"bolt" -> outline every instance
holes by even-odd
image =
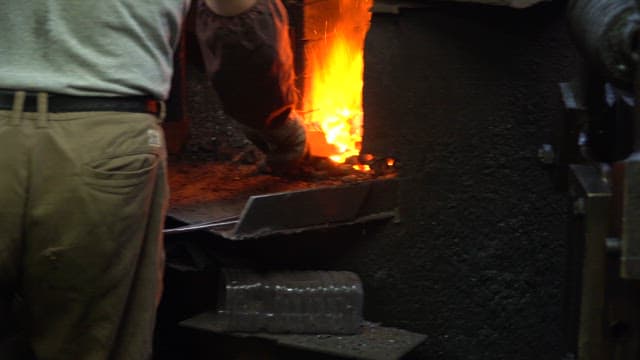
[[[621,64],[617,65],[617,70],[623,73],[626,73],[628,71],[628,67],[624,64]]]
[[[542,144],[540,148],[538,150],[538,157],[541,162],[546,165],[552,165],[555,161],[555,153],[552,145],[548,144]]]
[[[581,131],[578,135],[577,145],[581,147],[585,147],[586,146],[588,142],[588,138],[586,134],[586,133]]]

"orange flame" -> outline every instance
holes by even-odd
[[[312,9],[310,16],[318,15],[314,23],[324,25],[323,30],[314,29],[306,34],[309,42],[305,48],[306,64],[305,75],[309,78],[305,84],[304,101],[304,111],[307,130],[324,132],[324,139],[329,146],[329,158],[336,162],[342,163],[349,157],[359,154],[361,148],[363,120],[362,98],[364,63],[364,41],[370,25],[371,14],[369,10],[374,0],[335,0],[331,2],[335,8],[327,9],[321,14],[314,14]],[[316,20],[324,18],[324,23]],[[313,35],[320,36],[314,39]]]

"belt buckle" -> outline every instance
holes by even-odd
[[[161,120],[164,119],[166,112],[166,106],[165,102],[158,100],[152,99],[148,99],[146,102],[146,110],[153,115],[154,115],[160,118]]]
[[[152,114],[157,115],[159,114],[159,107],[158,101],[157,101],[153,99],[147,99],[146,102],[145,107],[146,105],[146,110]]]

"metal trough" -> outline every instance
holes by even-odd
[[[248,200],[242,199],[203,203],[169,209],[169,216],[186,225],[182,227],[164,230],[167,234],[206,229],[227,239],[238,240],[258,238],[276,234],[288,234],[384,219],[397,218],[398,180],[395,178],[385,178],[339,186],[325,187],[250,196]]]

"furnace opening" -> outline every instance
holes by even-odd
[[[309,137],[311,152],[314,156],[327,157],[337,163],[343,163],[349,158],[360,154],[363,132],[363,115],[362,99],[364,64],[364,46],[366,35],[370,27],[372,0],[338,0],[305,4],[304,13],[305,22],[302,41],[304,61],[302,92],[303,96],[301,113],[303,114]],[[357,170],[365,170],[364,165]]]

